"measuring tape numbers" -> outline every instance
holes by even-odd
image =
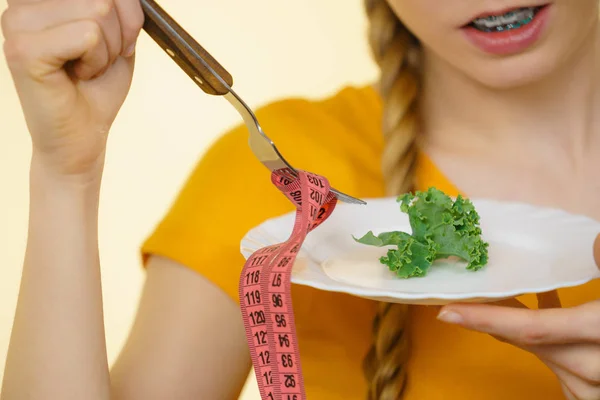
[[[323,177],[299,170],[295,178],[286,169],[272,172],[271,181],[296,207],[296,216],[292,233],[287,241],[257,250],[247,260],[242,270],[239,283],[239,297],[246,335],[260,393],[263,400],[305,400],[306,396],[301,367],[291,296],[291,272],[296,257],[307,235],[329,217],[337,204],[337,199],[330,190],[329,182]]]

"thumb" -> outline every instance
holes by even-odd
[[[594,254],[594,258],[597,266],[600,268],[600,233],[596,238],[594,244],[593,252]]]

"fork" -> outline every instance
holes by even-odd
[[[249,147],[261,163],[271,171],[278,171],[291,178],[297,177],[297,172],[283,157],[273,142],[264,132],[255,114],[247,104],[232,90],[233,82],[232,76],[163,9],[153,0],[140,0],[145,18],[143,29],[179,66],[204,92],[210,95],[223,96],[237,111],[241,116],[249,132]],[[340,201],[355,204],[367,204],[364,200],[359,199],[332,188],[330,189]]]

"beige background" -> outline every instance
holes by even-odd
[[[100,238],[108,350],[111,362],[115,358],[130,327],[143,278],[138,257],[138,246],[164,213],[199,157],[215,137],[232,125],[241,121],[226,100],[206,95],[142,32],[138,47],[138,62],[132,90],[112,130],[102,194],[100,222]],[[376,70],[368,54],[362,0],[305,0],[296,2],[269,0],[163,0],[161,5],[228,69],[234,78],[236,91],[253,107],[286,96],[325,96],[347,84],[363,84],[375,78]],[[30,141],[7,67],[2,57],[0,70],[0,261],[0,366],[4,362],[16,300],[26,236],[28,197],[28,165],[30,153]],[[243,400],[259,399],[252,373]],[[0,0],[0,12],[6,8],[6,0]]]

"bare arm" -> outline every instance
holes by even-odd
[[[63,399],[187,399],[196,398],[219,399],[237,399],[250,368],[250,361],[238,306],[221,291],[196,273],[167,259],[155,257],[151,259],[137,317],[130,336],[110,376],[106,356],[97,237],[98,182],[57,181],[36,164],[34,159],[31,176],[31,196],[30,227],[21,288],[5,373],[1,400],[58,398]]]
[[[250,370],[251,364],[239,307],[219,289],[193,271],[167,259],[152,257],[147,268],[147,280],[142,296],[139,311],[131,333],[123,350],[111,372],[114,400],[145,399],[213,399],[234,400],[238,398]]]
[[[1,400],[58,398],[63,399],[109,399],[109,379],[105,346],[97,239],[97,218],[99,178],[83,181],[76,178],[57,179],[49,175],[34,155],[32,160],[29,232],[20,290],[5,370]]]
[[[29,231],[20,292],[0,396],[2,400],[106,400],[114,397],[122,399],[232,398],[241,385],[249,366],[243,331],[235,304],[195,273],[162,260],[153,259],[135,327],[111,378],[106,353],[97,237],[98,201],[108,133],[130,87],[135,57],[134,44],[145,21],[139,0],[52,1],[10,0],[0,22],[4,37],[4,53],[20,100],[32,143]],[[234,370],[225,376],[226,367]]]

